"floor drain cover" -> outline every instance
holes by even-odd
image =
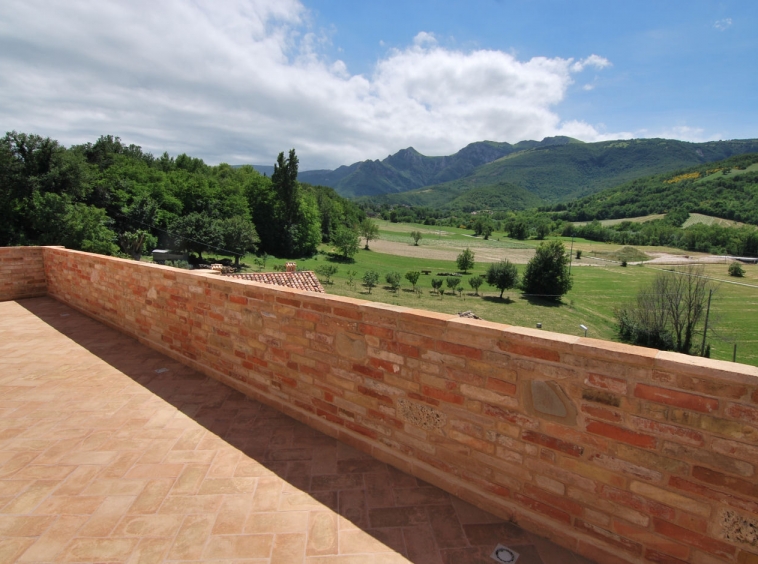
[[[169,370],[166,368],[160,368],[155,370],[156,373],[161,374],[166,372]]]
[[[495,562],[511,564],[516,562],[519,557],[519,553],[515,552],[515,551],[500,544],[499,543],[490,556]]]

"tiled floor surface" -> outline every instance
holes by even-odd
[[[494,562],[489,555],[499,542],[521,553],[518,564],[579,564],[587,561],[307,427],[112,330],[51,299],[41,298],[0,303],[0,562],[118,562],[211,561],[258,563],[450,563]]]

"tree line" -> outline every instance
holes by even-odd
[[[271,179],[248,166],[234,167],[227,164],[207,165],[200,159],[183,154],[174,158],[165,153],[158,158],[137,146],[124,144],[117,136],[102,136],[96,141],[66,148],[53,139],[26,133],[10,132],[0,139],[0,246],[25,245],[62,245],[74,249],[136,258],[158,246],[196,253],[201,260],[203,252],[239,257],[248,252],[268,253],[284,257],[299,257],[314,254],[319,243],[331,241],[339,229],[351,229],[365,219],[365,212],[330,188],[297,182],[298,160],[294,150],[279,155]]]

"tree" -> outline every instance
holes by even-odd
[[[483,236],[484,239],[487,240],[494,230],[494,225],[490,217],[478,217],[473,226],[474,231],[476,236]]]
[[[170,229],[171,234],[175,237],[177,244],[181,249],[190,252],[196,252],[201,260],[203,252],[210,249],[217,249],[221,247],[223,243],[223,236],[218,222],[214,220],[208,215],[204,213],[193,212],[178,218],[171,224]]]
[[[432,278],[431,283],[432,286],[434,291],[440,294],[442,294],[442,287],[443,281],[442,279]]]
[[[621,338],[627,342],[690,354],[695,343],[695,337],[701,330],[700,326],[705,317],[709,298],[714,289],[713,285],[704,275],[703,267],[690,266],[683,270],[658,273],[649,288],[641,290],[634,303],[618,310],[615,313]]]
[[[514,239],[523,240],[527,239],[528,235],[528,226],[524,220],[515,220],[509,228],[509,236]]]
[[[459,254],[456,260],[458,269],[466,273],[468,270],[473,269],[475,262],[474,263],[475,256],[474,252],[467,247],[464,251]]]
[[[456,277],[447,277],[446,282],[449,289],[454,293],[456,289],[460,283],[460,279]]]
[[[572,288],[572,280],[569,271],[569,259],[562,241],[550,241],[541,244],[538,248],[535,255],[528,263],[524,273],[522,287],[525,293],[544,297],[548,299],[557,301]]]
[[[379,280],[379,273],[373,270],[369,270],[364,273],[363,279],[363,283],[368,289],[368,293],[371,293],[372,288],[376,286]]]
[[[234,253],[235,266],[239,266],[240,257],[245,255],[248,252],[255,252],[260,241],[254,225],[248,220],[241,216],[236,216],[219,221],[219,226],[223,240],[223,247],[225,251]]]
[[[401,277],[400,273],[394,271],[386,274],[385,278],[386,282],[391,286],[392,291],[397,292],[400,287],[401,281]]]
[[[359,232],[365,240],[365,250],[369,250],[369,242],[379,238],[379,229],[377,224],[373,221],[367,218],[359,224]]]
[[[413,286],[413,290],[416,291],[416,286],[421,274],[419,271],[408,271],[410,272],[406,272],[405,277],[412,285]]]
[[[488,284],[499,289],[501,292],[499,297],[502,299],[505,290],[515,287],[518,283],[518,273],[515,265],[506,259],[496,263],[490,264],[486,273],[485,278]]]
[[[410,233],[410,237],[412,238],[414,242],[414,246],[418,246],[419,242],[422,238],[422,233],[419,231],[411,231]]]
[[[728,268],[728,274],[733,277],[743,277],[745,273],[744,269],[740,263],[735,261],[730,264]]]
[[[338,271],[338,267],[331,264],[319,265],[315,270],[316,274],[324,278],[324,282],[331,285],[332,281],[331,279]]]
[[[484,281],[483,277],[482,277],[478,275],[477,276],[473,276],[469,278],[468,282],[472,289],[474,289],[476,295],[478,296],[478,289],[482,284]]]
[[[343,226],[340,226],[332,236],[332,241],[335,247],[339,250],[342,257],[346,260],[355,255],[358,251],[360,243],[358,235],[354,230]]]

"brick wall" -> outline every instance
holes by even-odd
[[[0,301],[5,301],[33,297],[44,296],[47,292],[43,261],[42,247],[0,247]]]
[[[50,294],[174,357],[362,450],[600,562],[717,563],[758,563],[758,368],[730,363],[351,299],[265,286],[256,283],[65,250],[44,249],[45,267]]]

